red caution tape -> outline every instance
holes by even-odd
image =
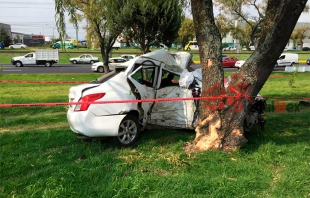
[[[164,98],[152,99],[132,100],[114,100],[106,101],[86,102],[69,102],[49,103],[41,103],[21,104],[0,104],[0,108],[22,107],[46,106],[58,106],[73,105],[84,104],[82,103],[91,104],[105,104],[126,103],[133,103],[154,102],[174,102],[190,100],[217,100],[227,98],[235,98],[240,99],[241,97],[239,96],[214,96],[212,97],[204,97],[184,98]],[[292,100],[310,100],[310,98],[284,98],[275,98],[269,97],[269,98],[273,99]],[[247,99],[251,98],[255,98],[258,96],[241,96]]]

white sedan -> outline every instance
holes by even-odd
[[[21,43],[16,43],[14,44],[9,46],[10,49],[23,49],[27,48],[27,45],[25,45]]]
[[[198,103],[187,98],[200,97],[202,82],[201,71],[188,72],[187,68],[192,64],[192,54],[185,52],[170,53],[162,49],[145,54],[126,62],[127,67],[116,67],[114,71],[95,80],[89,83],[71,87],[69,91],[69,99],[70,105],[67,112],[67,117],[71,130],[78,135],[79,139],[109,137],[113,137],[120,146],[132,146],[137,140],[141,130],[154,126],[159,126],[165,128],[195,129],[196,124],[199,112]],[[245,126],[250,127],[256,123],[262,123],[263,119],[262,114],[264,108],[260,108],[260,111],[251,111],[245,122]],[[184,100],[174,100],[184,98]],[[258,106],[255,102],[253,106]]]
[[[128,60],[124,58],[120,57],[113,57],[115,58],[110,58],[109,61],[109,68],[111,71],[115,69],[116,66],[120,66],[124,64],[123,63],[127,62]],[[103,62],[99,62],[92,64],[91,68],[93,70],[91,71],[103,73],[104,71]]]
[[[247,59],[243,59],[245,60],[240,60],[235,63],[235,67],[239,68],[244,64]]]

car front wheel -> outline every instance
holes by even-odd
[[[104,69],[101,65],[100,67],[98,67],[97,71],[101,73],[105,72],[104,71]]]
[[[140,126],[138,121],[136,117],[130,114],[127,114],[121,122],[119,126],[118,132],[118,136],[115,138],[119,146],[123,147],[127,147],[131,146],[136,142],[139,137],[140,133]]]
[[[23,66],[21,62],[20,63],[19,61],[15,63],[15,66],[18,67],[22,67]]]

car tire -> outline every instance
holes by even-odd
[[[19,61],[15,63],[15,66],[18,67],[22,67],[24,65]]]
[[[97,71],[101,73],[105,72],[104,71],[104,68],[101,66],[97,68]]]
[[[122,147],[129,147],[133,145],[138,140],[140,133],[140,126],[138,120],[134,115],[128,114],[127,114],[120,123],[118,131],[118,135],[115,139],[118,145]]]
[[[24,49],[24,47],[21,47],[21,49]]]
[[[73,64],[77,64],[77,61],[75,60],[72,61]]]
[[[51,67],[52,64],[49,62],[45,62],[45,66],[47,67]]]
[[[92,60],[91,59],[90,64],[94,64],[94,61]]]
[[[11,46],[8,48],[13,49],[15,48]]]

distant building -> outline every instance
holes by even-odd
[[[231,47],[235,46],[235,47],[239,45],[239,41],[238,40],[233,38],[233,36],[229,33],[228,32],[227,36],[222,39],[222,43],[228,43],[232,46]],[[295,28],[297,28],[303,26],[308,26],[310,29],[310,21],[308,17],[307,20],[299,20],[296,25]],[[299,43],[297,43],[297,46],[294,46],[292,39],[289,39],[288,44],[287,42],[286,48],[290,48],[295,47],[298,49],[301,47]],[[310,38],[308,37],[306,37],[303,41],[303,47],[310,47]],[[245,28],[245,21],[241,20],[235,20],[235,26],[239,25],[243,28]],[[310,15],[303,14],[302,13],[301,18],[306,15],[306,16],[310,16]],[[308,30],[307,33],[307,35],[310,35],[310,30]],[[245,47],[244,45],[243,47]]]

